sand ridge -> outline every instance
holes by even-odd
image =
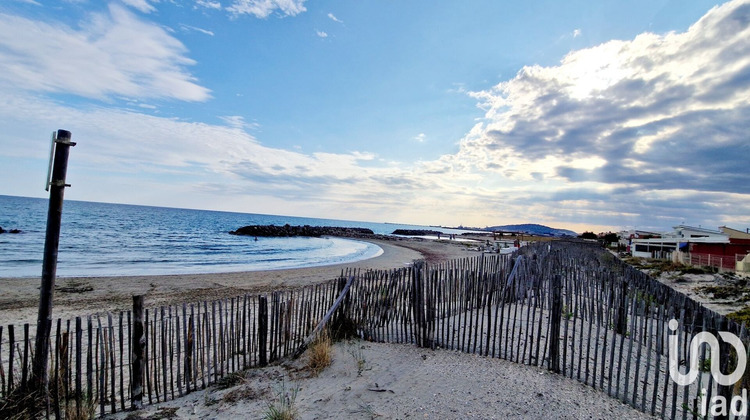
[[[540,368],[523,365],[503,360],[445,350],[422,349],[410,344],[394,344],[347,340],[333,345],[333,364],[314,377],[304,368],[306,356],[274,366],[242,372],[237,385],[224,389],[213,386],[178,399],[150,406],[136,413],[118,413],[107,418],[149,419],[169,412],[181,419],[222,419],[263,418],[281,391],[289,395],[297,388],[294,404],[300,419],[397,419],[412,418],[435,419],[503,419],[507,418],[602,419],[646,419],[650,417],[591,387]]]

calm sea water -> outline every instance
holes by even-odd
[[[381,234],[389,234],[397,228],[418,229],[424,226],[361,222],[155,207],[87,202],[66,200],[64,204],[57,272],[57,276],[101,276],[124,275],[209,273],[292,268],[352,262],[380,255],[382,251],[378,246],[360,241],[337,238],[258,238],[230,235],[229,231],[247,225],[257,224],[365,227]],[[0,234],[0,277],[41,277],[48,200],[0,195],[0,226],[7,230],[20,228],[21,234]],[[437,229],[446,232],[461,232],[447,229]]]

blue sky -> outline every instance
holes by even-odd
[[[71,152],[66,198],[72,199],[373,221],[476,226],[532,222],[581,231],[629,228],[666,228],[681,223],[742,228],[750,226],[750,170],[750,3],[746,1],[523,2],[474,1],[152,0],[6,0],[0,6],[0,155],[1,194],[43,197],[50,132],[60,127],[71,131],[78,144]]]

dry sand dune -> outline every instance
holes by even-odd
[[[294,405],[301,419],[469,419],[503,419],[507,418],[540,419],[645,419],[650,417],[577,381],[537,368],[485,357],[444,350],[421,349],[409,344],[386,344],[354,340],[338,342],[333,348],[333,363],[314,378],[304,369],[305,356],[282,365],[246,371],[232,381],[239,384],[225,389],[211,387],[176,400],[154,405],[136,413],[120,413],[110,418],[149,419],[170,414],[182,419],[262,419],[283,388],[288,393],[298,389]]]

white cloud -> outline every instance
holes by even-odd
[[[329,36],[328,35],[326,32],[317,30],[319,31],[316,31],[317,36],[321,38],[325,38]]]
[[[48,128],[37,134],[38,127],[58,128],[62,120],[79,143],[71,157],[71,171],[90,171],[85,183],[71,179],[76,188],[110,190],[115,182],[147,184],[149,188],[133,189],[131,201],[149,204],[197,206],[180,200],[199,196],[204,206],[231,206],[224,209],[367,220],[407,221],[431,224],[439,223],[490,224],[534,221],[560,227],[633,225],[663,227],[686,218],[708,225],[749,225],[750,187],[747,183],[747,123],[750,119],[750,28],[750,4],[735,1],[713,10],[684,33],[643,34],[630,41],[614,41],[568,54],[556,67],[527,66],[513,78],[484,91],[473,92],[486,114],[463,138],[457,152],[424,162],[384,162],[364,151],[303,153],[301,147],[286,150],[265,145],[248,132],[258,126],[239,116],[224,116],[219,124],[192,122],[114,109],[68,106],[6,87],[0,99],[0,127],[9,127],[0,139],[4,156],[43,161]],[[110,15],[98,15],[79,30],[7,16],[0,20],[0,84],[20,86],[28,91],[77,93],[92,97],[185,98],[184,89],[169,89],[156,74],[165,72],[154,61],[165,62],[177,81],[194,85],[193,101],[207,98],[207,90],[196,85],[184,68],[192,63],[182,45],[162,29],[142,22],[122,8],[112,7]],[[128,59],[140,61],[128,71],[140,72],[137,80],[101,64]],[[130,49],[148,41],[160,52],[145,59]],[[54,52],[59,47],[78,54],[73,62]],[[146,79],[149,93],[129,85]],[[12,33],[18,42],[2,44]],[[420,132],[413,140],[426,141],[426,134]]]
[[[150,13],[156,11],[156,8],[151,4],[150,4],[149,0],[120,0],[125,4],[129,6],[138,10],[143,13]],[[154,1],[158,3],[158,0]]]
[[[412,139],[420,143],[422,143],[426,141],[426,134],[424,133],[420,133]]]
[[[629,41],[612,41],[591,48],[573,51],[554,67],[525,66],[514,78],[485,91],[471,93],[486,111],[485,118],[463,140],[458,154],[445,157],[444,162],[455,170],[486,175],[482,184],[528,183],[538,205],[554,198],[545,208],[552,213],[559,200],[585,211],[597,206],[601,211],[596,217],[608,218],[625,208],[636,210],[641,218],[670,216],[676,208],[691,207],[677,212],[699,214],[710,220],[741,216],[735,211],[720,215],[699,209],[698,201],[658,199],[655,191],[674,192],[677,197],[706,201],[715,198],[750,205],[750,187],[746,180],[746,156],[750,155],[750,146],[747,142],[747,122],[750,117],[750,42],[750,4],[745,1],[733,1],[711,11],[685,32],[661,35],[645,33]],[[577,195],[587,200],[569,200]]]
[[[215,184],[213,188],[250,191],[271,195],[295,196],[308,205],[312,197],[321,197],[339,202],[348,200],[353,194],[374,200],[383,190],[379,178],[399,178],[402,170],[395,168],[362,167],[361,162],[372,162],[376,156],[363,152],[305,154],[262,145],[246,131],[257,126],[247,123],[239,116],[222,117],[226,125],[215,125],[177,120],[122,110],[90,107],[76,108],[21,95],[9,95],[0,102],[0,125],[18,127],[57,127],[63,120],[78,142],[71,165],[79,169],[88,168],[99,175],[86,182],[107,183],[106,177],[129,174],[140,179],[156,177],[175,184],[178,189],[188,188],[198,174],[203,183]],[[0,140],[5,156],[45,159],[40,152],[47,137],[46,128],[44,136],[34,134],[34,130],[8,132]],[[166,180],[171,177],[178,177],[178,182]]]
[[[305,0],[233,0],[232,4],[226,9],[235,15],[249,14],[259,18],[266,18],[272,13],[277,10],[284,16],[295,16],[307,10],[304,6]]]
[[[199,85],[185,68],[196,62],[186,56],[187,50],[181,42],[167,33],[161,26],[141,20],[121,6],[111,5],[107,13],[93,14],[76,29],[57,22],[51,23],[36,21],[16,16],[0,14],[0,83],[9,87],[41,92],[69,93],[85,97],[103,99],[118,95],[146,98],[166,98],[190,101],[203,101],[209,98],[209,90]]]
[[[224,116],[219,118],[229,126],[235,128],[244,130],[257,129],[261,126],[258,123],[254,122],[253,123],[249,123],[245,121],[244,117],[240,116]]]
[[[197,0],[195,5],[205,8],[209,9],[220,10],[222,7],[220,2],[218,1],[202,0]]]
[[[208,30],[188,25],[184,24],[179,25],[183,30],[188,31],[193,31],[202,33],[206,35],[213,36],[215,35],[213,31]]]
[[[572,34],[574,38],[576,38],[582,34],[581,29],[574,29],[573,33]]]
[[[327,17],[335,22],[339,23],[343,23],[344,22],[340,20],[332,13],[328,13]]]

